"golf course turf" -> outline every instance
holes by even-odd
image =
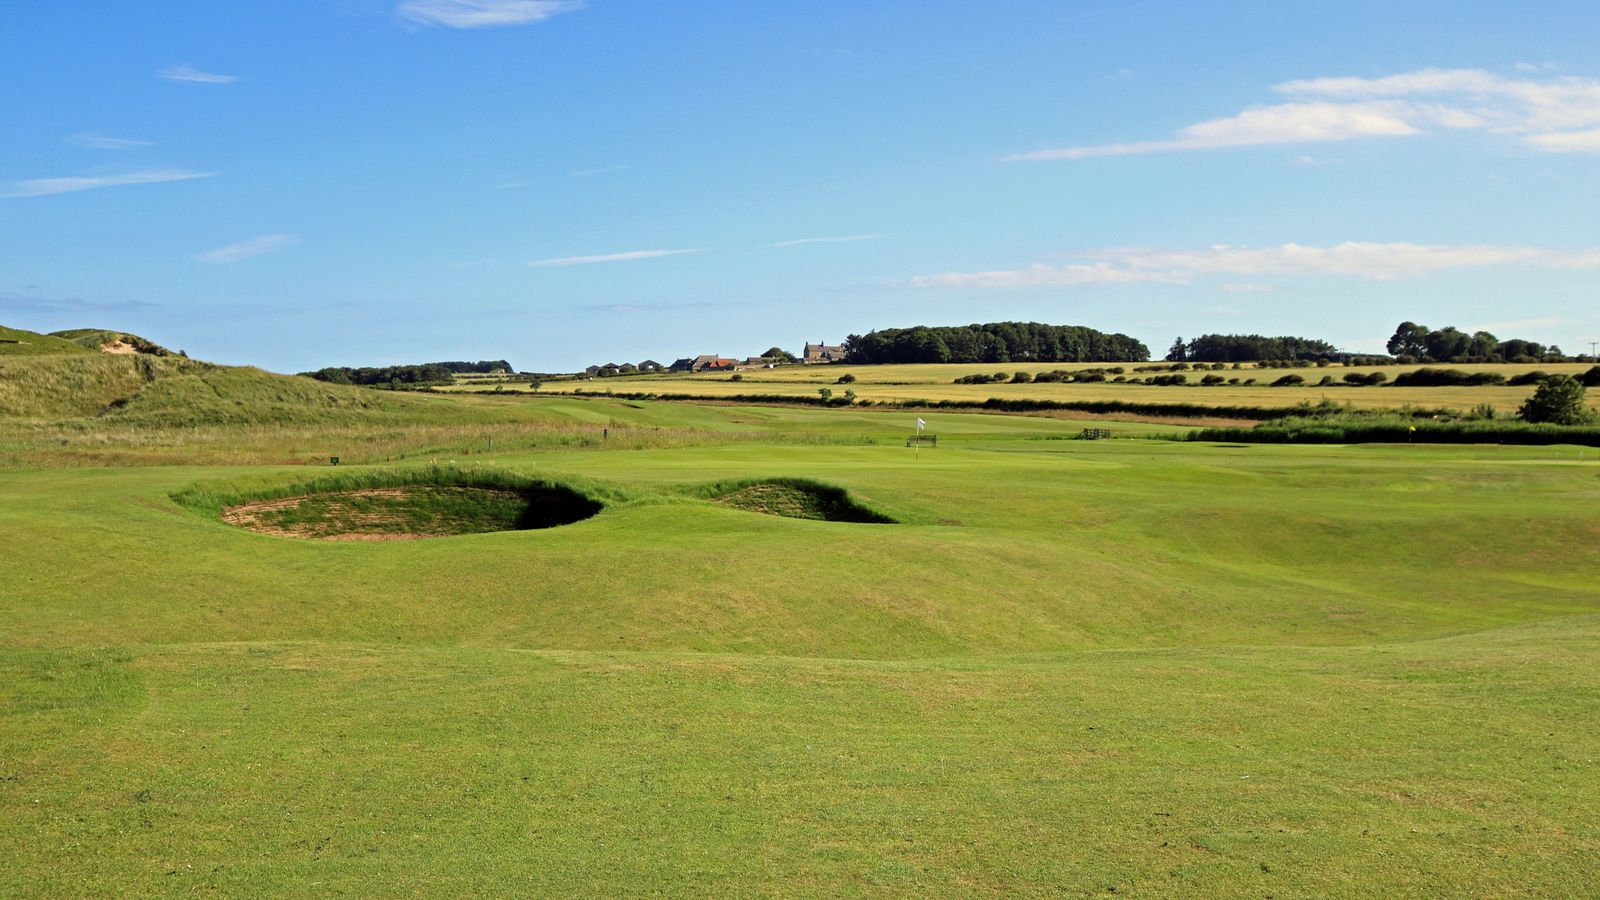
[[[165,465],[0,469],[0,539],[9,550],[0,595],[0,893],[700,894],[1577,895],[1592,893],[1600,844],[1600,554],[1600,459],[1578,447],[1237,445],[1150,440],[1068,441],[1075,423],[1001,415],[926,416],[940,446],[916,453],[883,436],[910,429],[908,415],[546,400],[551,434],[596,411],[617,444],[538,440],[530,423],[519,447],[456,460],[485,481],[565,485],[606,510],[563,527],[380,542],[278,540],[224,523],[228,502],[332,479],[434,477],[426,446],[378,466]],[[825,493],[898,525],[752,514],[744,505],[812,510]],[[653,447],[622,415],[664,430]]]

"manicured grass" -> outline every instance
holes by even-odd
[[[902,446],[910,416],[897,412],[559,400],[417,398],[420,438],[393,438],[405,465],[332,469],[263,465],[0,469],[0,860],[0,894],[258,893],[868,895],[1075,894],[1324,896],[1590,894],[1600,838],[1600,730],[1600,463],[1575,447],[1238,445],[1134,440],[1066,441],[1081,423],[1013,416],[928,414],[940,446],[915,452]],[[530,478],[580,486],[606,509],[568,527],[371,544],[287,540],[230,527],[216,515],[228,498],[428,471],[426,443],[491,423],[522,440],[456,460],[490,484]],[[833,485],[899,524],[858,524],[761,515],[716,502],[756,483]],[[266,460],[303,454],[284,435],[358,435],[355,423],[323,431],[212,425]],[[102,431],[108,454],[133,432]]]

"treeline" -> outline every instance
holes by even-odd
[[[849,335],[843,344],[847,362],[855,364],[934,363],[1083,362],[1142,361],[1150,356],[1148,346],[1124,334],[1109,334],[1083,326],[1066,326],[1029,322],[1002,322],[961,326],[921,326],[873,331],[863,335]]]
[[[378,367],[327,367],[316,371],[299,373],[304,376],[331,383],[365,386],[388,385],[452,384],[456,373],[476,373],[513,372],[509,362],[502,360],[475,361],[450,361]]]
[[[1175,341],[1166,358],[1168,361],[1235,362],[1274,360],[1311,360],[1336,358],[1340,353],[1331,343],[1321,340],[1289,336],[1272,337],[1253,334],[1206,334],[1186,342],[1180,337]]]
[[[454,382],[454,371],[438,363],[354,368],[348,367],[329,367],[299,374],[329,383],[366,386],[400,384],[446,384]]]
[[[1387,343],[1387,350],[1400,363],[1429,362],[1501,362],[1524,363],[1561,360],[1565,356],[1560,347],[1516,338],[1502,340],[1493,334],[1482,330],[1470,334],[1451,326],[1435,329],[1409,321],[1401,323]]]
[[[459,361],[448,361],[425,364],[443,367],[454,373],[486,374],[500,372],[510,373],[514,371],[510,363],[505,360],[486,360],[477,362]]]

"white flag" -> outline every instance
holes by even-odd
[[[926,424],[925,420],[919,417],[916,421],[917,427],[919,431],[925,428]]]

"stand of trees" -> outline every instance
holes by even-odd
[[[449,361],[379,367],[327,367],[316,371],[299,374],[326,382],[367,386],[397,384],[450,384],[457,373],[474,373],[513,372],[511,365],[506,360],[484,360],[475,362],[465,361]]]
[[[301,373],[302,375],[326,382],[364,386],[398,384],[452,383],[455,379],[452,370],[439,363],[355,368],[347,367],[328,367],[312,372]]]
[[[1332,344],[1321,340],[1288,336],[1269,337],[1261,335],[1207,334],[1186,342],[1181,337],[1177,339],[1166,357],[1167,361],[1238,362],[1272,360],[1313,360],[1338,356],[1338,351]]]
[[[497,372],[505,372],[510,373],[514,371],[509,362],[505,360],[485,360],[476,362],[460,361],[448,361],[425,364],[443,367],[454,373],[464,373],[487,374]]]
[[[1485,330],[1469,334],[1451,326],[1435,330],[1411,321],[1401,323],[1387,345],[1388,352],[1404,361],[1469,362],[1536,362],[1564,356],[1559,347],[1521,339],[1502,340]]]
[[[1144,361],[1151,355],[1146,345],[1124,334],[1108,334],[1088,327],[1015,322],[1003,322],[962,326],[933,327],[923,326],[873,331],[865,335],[849,335],[844,342],[847,361],[854,364],[1008,362],[1085,362]]]

